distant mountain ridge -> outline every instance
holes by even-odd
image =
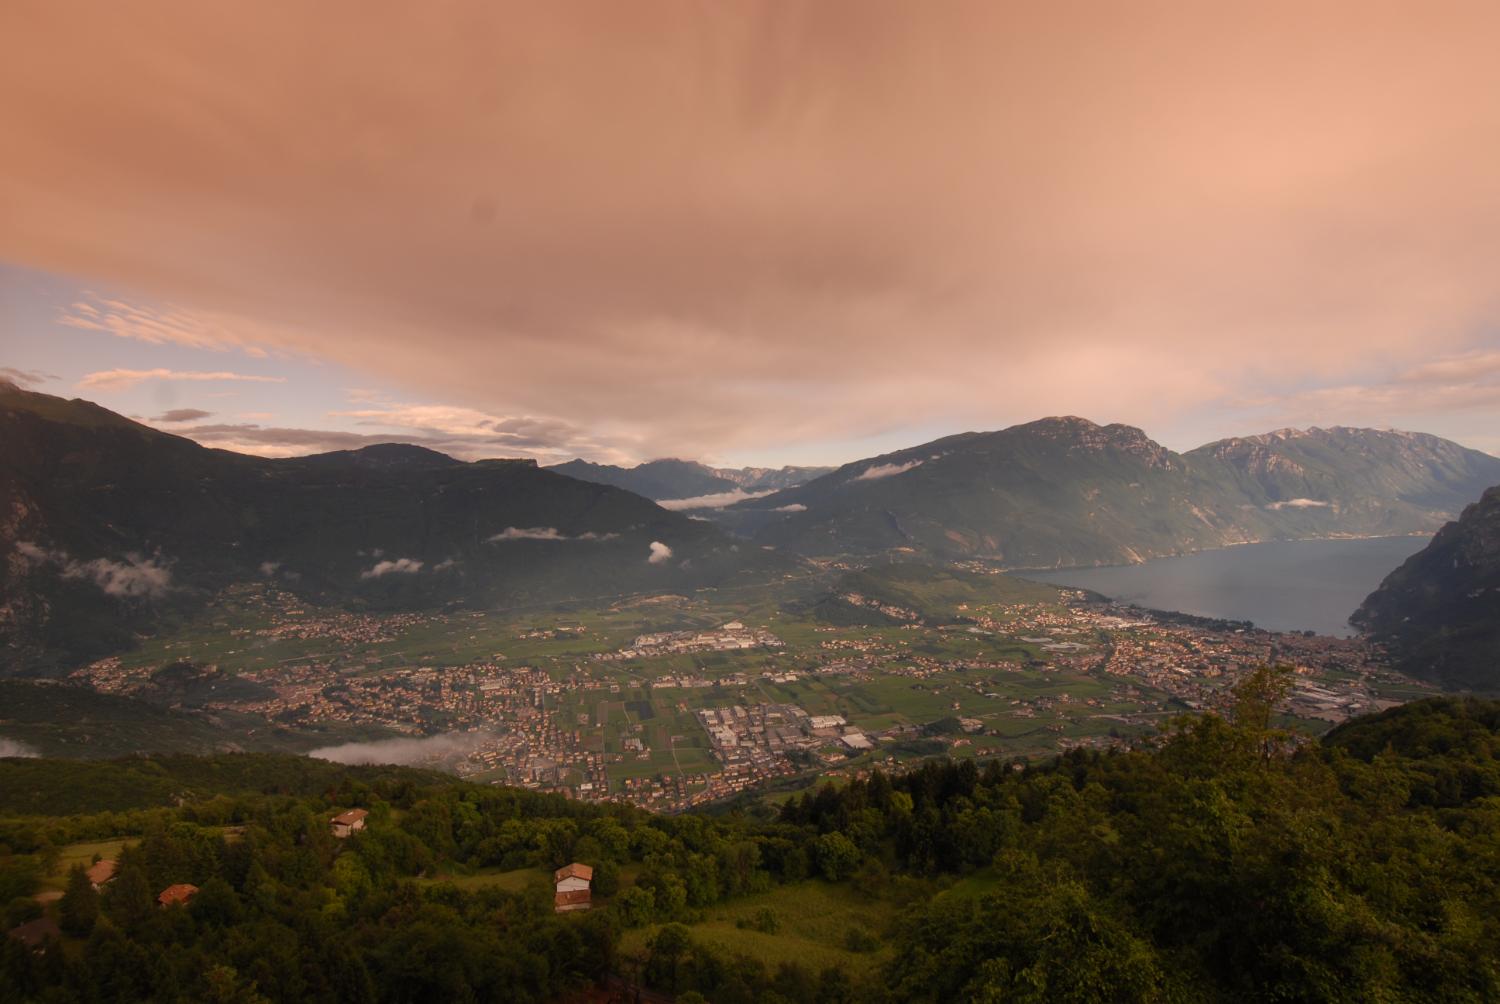
[[[985,557],[1017,568],[1128,563],[1195,550],[1263,540],[1432,533],[1500,477],[1500,459],[1423,434],[1335,428],[1223,440],[1179,455],[1132,426],[1099,424],[1072,416],[1049,418],[989,433],[965,433],[850,464],[804,485],[732,506],[722,519],[760,543],[814,556],[913,552],[942,557]]]
[[[673,459],[663,459],[647,462],[631,468],[573,460],[546,469],[584,481],[615,486],[654,500],[687,498],[735,491],[739,486],[734,482],[722,477],[712,469],[696,462]]]
[[[1221,440],[1188,452],[1186,459],[1207,469],[1216,461],[1232,473],[1236,486],[1255,504],[1277,508],[1321,508],[1314,503],[1326,502],[1346,519],[1357,513],[1367,520],[1390,519],[1392,528],[1420,525],[1434,513],[1453,515],[1477,498],[1500,468],[1500,460],[1432,435],[1399,431],[1334,427],[1326,429],[1284,430],[1259,436]],[[1375,521],[1371,532],[1380,532],[1381,526]],[[1381,507],[1392,507],[1382,516]]]
[[[739,468],[713,468],[693,461],[662,459],[643,463],[631,468],[574,460],[547,468],[581,480],[619,487],[658,501],[696,498],[737,492],[754,493],[785,489],[805,482],[833,470],[825,467]]]
[[[1411,676],[1434,680],[1448,686],[1500,692],[1500,488],[1491,487],[1479,501],[1465,508],[1457,520],[1443,527],[1426,547],[1393,571],[1363,603],[1350,620],[1387,645],[1398,667]]]
[[[395,444],[273,461],[212,449],[134,422],[87,401],[69,401],[0,384],[0,652],[12,669],[43,669],[106,655],[233,582],[266,577],[312,601],[365,609],[410,609],[456,604],[484,606],[589,598],[648,589],[680,589],[790,566],[792,556],[983,558],[1014,568],[1123,563],[1252,541],[1432,533],[1500,479],[1500,459],[1430,435],[1344,428],[1287,431],[1223,440],[1179,455],[1133,427],[1057,416],[993,432],[970,432],[859,461],[714,514],[760,547],[739,543],[708,522],[665,510],[641,494],[600,482],[618,472],[656,481],[649,489],[666,500],[767,490],[762,485],[812,472],[806,469],[719,471],[689,461],[656,461],[630,470],[577,462],[543,470],[530,460],[460,461],[421,447]]]
[[[715,468],[715,473],[722,478],[733,482],[745,491],[750,492],[781,490],[799,485],[831,472],[835,468],[823,466],[784,466],[780,468],[753,467],[737,468]]]
[[[274,461],[213,449],[136,423],[96,406],[0,385],[0,657],[12,672],[85,661],[129,646],[134,635],[198,605],[213,592],[237,581],[266,578],[311,601],[367,609],[429,608],[455,603],[482,607],[694,586],[781,561],[774,554],[738,545],[718,528],[665,510],[637,494],[540,469],[530,460],[463,462],[416,446],[390,445]]]

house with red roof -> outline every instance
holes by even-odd
[[[186,905],[199,891],[197,886],[186,883],[180,883],[169,886],[157,898],[158,905],[164,908],[176,905]]]
[[[96,891],[116,877],[117,863],[113,860],[101,860],[91,865],[86,871],[86,875]]]
[[[335,816],[330,821],[330,826],[334,837],[344,839],[365,828],[365,820],[368,815],[368,811],[362,808],[355,808]]]
[[[556,912],[568,912],[578,910],[588,910],[591,906],[591,884],[593,867],[575,862],[558,869],[554,874],[555,890],[554,904]]]

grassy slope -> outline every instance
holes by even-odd
[[[851,930],[858,929],[882,935],[893,920],[895,911],[891,903],[871,897],[848,885],[833,885],[817,879],[772,890],[708,908],[702,920],[690,926],[694,938],[731,953],[743,953],[763,960],[771,970],[783,962],[798,962],[815,970],[840,963],[852,972],[869,971],[887,958],[887,952],[853,952],[844,943]],[[625,932],[620,950],[626,955],[644,955],[647,942],[656,934],[659,924]],[[780,926],[773,934],[737,926],[736,921],[750,921],[767,908],[775,914]]]
[[[379,779],[409,779],[417,783],[453,784],[450,776],[410,768],[390,767],[352,767],[302,757],[265,754],[231,754],[208,757],[174,756],[98,761],[0,759],[0,815],[64,815],[174,805],[179,797],[188,799],[241,792],[312,794],[336,787],[347,778],[370,784]]]

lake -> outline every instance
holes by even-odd
[[[1322,634],[1346,637],[1355,633],[1346,620],[1391,571],[1427,544],[1430,538],[1409,536],[1340,540],[1281,541],[1237,546],[1132,565],[1017,573],[1038,581],[1090,589],[1116,600],[1155,609],[1176,611],[1200,616],[1252,621],[1259,627],[1277,631],[1312,630]]]

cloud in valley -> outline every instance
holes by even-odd
[[[347,765],[388,764],[414,766],[466,756],[486,741],[493,738],[493,733],[478,731],[446,734],[420,738],[403,738],[342,744],[314,749],[308,752],[308,756]]]
[[[503,531],[488,538],[490,542],[521,540],[536,540],[557,541],[569,539],[554,527],[543,527],[525,528],[507,527]]]
[[[572,536],[564,534],[555,527],[535,527],[527,528],[507,527],[502,531],[487,538],[487,542],[501,542],[523,540],[556,541],[605,541],[615,539],[620,535],[614,533],[598,533],[591,531]]]
[[[21,741],[0,737],[0,758],[36,758],[41,755],[37,749]]]
[[[893,463],[874,465],[864,470],[852,480],[857,481],[866,481],[886,478],[903,473],[921,465],[925,461],[919,460],[915,460],[902,463]]]
[[[351,407],[340,419],[463,444],[465,455],[708,456],[929,429],[994,428],[1049,413],[1137,423],[1177,447],[1251,429],[1241,411],[1300,425],[1337,410],[1355,424],[1380,424],[1384,406],[1482,431],[1500,414],[1490,365],[1500,324],[1494,265],[1500,254],[1500,102],[1498,7],[1289,3],[1022,5],[946,0],[922,4],[826,0],[685,6],[658,0],[541,5],[454,0],[439,18],[421,6],[358,9],[323,3],[292,17],[275,5],[208,6],[177,0],[144,19],[131,6],[62,1],[0,6],[0,106],[8,148],[0,172],[0,260],[132,291],[132,299],[88,294],[65,304],[62,324],[146,352],[185,350],[297,356],[344,366],[424,403]],[[240,380],[227,366],[158,370],[146,362],[86,375],[81,390],[115,392],[147,380]],[[186,435],[284,456],[321,433],[302,428],[183,428]]]
[[[657,504],[663,508],[673,511],[712,508],[723,508],[750,499],[760,498],[772,494],[772,491],[746,492],[742,489],[735,489],[734,491],[677,499],[658,500]]]
[[[118,598],[161,598],[171,589],[171,570],[157,559],[149,558],[132,552],[119,561],[103,558],[76,560],[63,551],[48,549],[31,542],[22,541],[16,544],[16,550],[33,565],[54,567],[63,578],[89,580],[106,594]]]
[[[392,574],[415,574],[421,571],[424,565],[424,561],[408,558],[399,558],[392,560],[382,560],[378,562],[371,568],[361,573],[361,579],[376,579]]]
[[[794,503],[777,507],[772,511],[786,513],[795,513],[807,511],[807,506],[800,503]]]
[[[1302,509],[1331,507],[1331,502],[1304,498],[1295,498],[1288,500],[1282,500],[1269,503],[1264,507],[1271,510],[1278,510],[1286,508]]]
[[[647,560],[649,564],[662,564],[671,559],[673,555],[673,551],[671,547],[659,541],[652,541],[649,546],[649,554]]]

